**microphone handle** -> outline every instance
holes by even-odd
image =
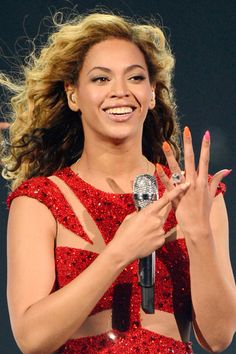
[[[145,313],[152,314],[155,312],[154,299],[154,295],[155,273],[155,252],[153,252],[153,253],[139,260],[139,283],[141,287],[142,297],[142,308]]]

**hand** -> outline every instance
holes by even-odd
[[[0,122],[0,144],[3,140],[3,135],[1,133],[2,130],[7,129],[9,128],[10,124],[5,122]]]
[[[4,129],[8,129],[10,125],[9,123],[4,122],[0,122],[0,146],[4,143],[3,133],[2,135],[1,131]],[[0,157],[0,164],[1,162],[1,155]]]
[[[0,122],[0,130],[9,128],[10,126],[10,124],[6,122]]]
[[[169,211],[167,206],[181,194],[185,193],[189,187],[189,183],[183,183],[165,194],[162,198],[154,202],[138,212],[135,212],[127,216],[121,224],[109,246],[113,248],[115,252],[121,255],[125,258],[125,263],[128,264],[136,259],[145,257],[163,245],[165,241],[165,234],[163,228],[163,226]]]
[[[224,176],[228,175],[231,171],[226,169],[218,172],[214,175],[210,183],[208,183],[208,172],[210,153],[210,134],[208,130],[204,136],[202,141],[201,150],[198,169],[195,168],[195,158],[193,150],[191,134],[189,128],[185,126],[184,133],[184,150],[185,176],[181,174],[181,170],[168,143],[163,143],[163,150],[165,154],[171,173],[177,173],[181,175],[180,183],[189,182],[190,186],[187,192],[183,194],[179,194],[179,198],[175,198],[173,202],[173,206],[176,212],[176,217],[179,225],[185,236],[192,232],[205,232],[210,229],[210,223],[209,218],[212,204],[216,191],[218,185]],[[160,178],[168,191],[172,191],[175,186],[172,180],[167,177],[162,168],[158,165],[157,171]]]

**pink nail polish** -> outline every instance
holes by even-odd
[[[205,140],[210,141],[210,134],[209,130],[207,130],[204,135]]]
[[[224,177],[228,176],[232,171],[232,169],[229,169],[224,172]]]

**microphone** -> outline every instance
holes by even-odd
[[[154,303],[154,295],[155,273],[155,251],[149,255],[139,260],[139,285],[141,286],[142,300],[142,308],[145,313],[152,314],[155,312]],[[159,199],[158,189],[155,177],[151,175],[147,174],[142,174],[135,177],[133,188],[133,194],[135,206],[139,211],[154,201]]]

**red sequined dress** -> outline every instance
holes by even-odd
[[[68,340],[56,353],[70,354],[79,353],[87,354],[104,353],[158,353],[162,354],[173,353],[177,354],[192,353],[191,342],[185,343],[156,333],[142,327],[140,319],[141,293],[138,283],[138,261],[136,260],[125,268],[103,296],[92,311],[92,315],[108,309],[112,309],[112,332],[77,339]],[[191,320],[191,304],[189,262],[186,246],[184,238],[168,242],[156,252],[155,309],[171,313],[182,313]],[[55,175],[66,183],[87,210],[97,225],[107,245],[126,216],[135,210],[132,194],[119,194],[107,193],[97,189],[84,181],[68,167],[55,172]],[[46,177],[36,177],[22,183],[8,198],[8,206],[15,197],[26,196],[37,199],[48,207],[56,220],[65,227],[88,242],[92,243],[66,199],[56,184]],[[63,287],[75,278],[95,260],[98,254],[85,250],[75,248],[58,246],[55,250],[55,261],[57,280],[57,288]],[[173,211],[171,211],[164,226],[166,233],[177,224]],[[157,177],[160,198],[163,194],[165,188]],[[169,175],[169,170],[165,170]]]

